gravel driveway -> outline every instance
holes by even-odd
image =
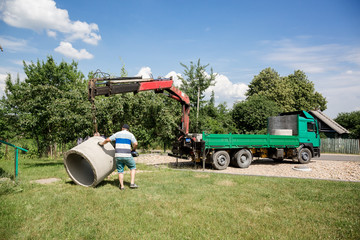
[[[261,159],[253,161],[249,168],[242,169],[242,168],[229,167],[224,170],[212,170],[211,165],[207,165],[205,171],[210,172],[224,173],[246,175],[276,176],[283,177],[308,178],[319,179],[326,179],[348,181],[360,181],[360,162],[356,161],[341,161],[327,160],[322,157],[320,161],[318,158],[313,158],[309,164],[299,164],[290,160],[286,160],[280,163],[277,163],[269,159]],[[176,158],[171,157],[159,154],[142,154],[136,158],[136,162],[151,165],[168,165],[169,167],[176,168]],[[179,163],[178,168],[194,170],[194,165],[190,160],[179,159]],[[308,167],[307,171],[295,170],[293,169],[297,167]],[[202,171],[202,165],[199,164],[196,171]]]

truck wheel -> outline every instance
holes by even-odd
[[[234,159],[235,166],[242,168],[248,168],[250,165],[252,161],[252,154],[249,150],[245,149],[242,149],[235,154]]]
[[[225,151],[216,151],[213,156],[212,163],[213,167],[218,170],[222,170],[227,168],[230,162],[230,158],[229,154]]]
[[[299,151],[298,156],[298,161],[302,164],[306,164],[310,162],[312,156],[311,151],[307,148],[303,148]]]

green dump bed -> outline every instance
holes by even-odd
[[[295,148],[299,146],[299,140],[298,136],[271,135],[255,135],[233,134],[209,134],[203,133],[202,139],[205,141],[205,149],[226,149],[249,148]]]

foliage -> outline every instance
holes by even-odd
[[[4,140],[13,138],[19,132],[15,130],[17,130],[19,126],[18,125],[18,116],[13,113],[9,112],[6,106],[6,102],[4,97],[0,102],[0,140]]]
[[[180,106],[177,102],[162,95],[156,94],[153,92],[142,92],[135,95],[131,93],[117,95],[109,97],[97,97],[95,100],[97,108],[97,116],[99,132],[105,136],[109,136],[118,131],[121,130],[123,124],[125,123],[129,124],[131,132],[133,132],[137,139],[141,148],[147,148],[153,145],[168,146],[174,141],[176,136],[178,133],[178,124],[181,120]]]
[[[267,97],[262,95],[254,95],[247,98],[247,100],[236,103],[233,108],[232,113],[232,117],[234,121],[239,132],[243,134],[248,133],[266,133],[267,125],[267,119],[268,117],[277,115],[281,112],[281,108],[273,101]]]
[[[179,63],[185,68],[183,73],[184,77],[180,77],[181,81],[182,81],[182,85],[180,89],[188,95],[190,99],[191,108],[190,111],[190,132],[197,132],[202,129],[201,125],[199,123],[200,119],[196,119],[197,111],[201,111],[202,107],[207,103],[204,100],[206,88],[207,89],[215,84],[215,79],[216,75],[213,73],[213,69],[210,70],[210,75],[206,73],[206,69],[210,64],[205,65],[201,65],[200,59],[199,58],[196,64],[191,61],[189,66],[182,63]],[[199,104],[198,101],[198,96],[199,98]],[[199,109],[196,107],[199,106]]]
[[[277,103],[282,108],[282,112],[286,112],[304,110],[306,111],[319,109],[323,112],[326,108],[327,101],[321,94],[315,91],[313,82],[309,81],[306,75],[303,71],[298,70],[286,77],[281,77],[274,69],[266,68],[253,78],[252,82],[249,85],[249,89],[246,94],[247,98],[256,95],[262,95]]]
[[[340,113],[334,120],[341,125],[350,131],[350,138],[360,139],[360,111],[352,111],[354,112],[344,113]]]
[[[19,78],[13,80],[9,74],[6,81],[6,96],[0,102],[0,138],[19,140],[26,143],[32,155],[36,147],[38,154],[50,153],[60,148],[64,150],[74,145],[77,138],[93,135],[95,129],[93,128],[91,106],[87,98],[87,84],[82,73],[78,70],[76,62],[56,64],[50,55],[45,62],[39,60],[35,63],[28,64],[24,63],[24,70],[27,76],[24,82],[20,82]],[[229,133],[266,133],[266,118],[275,115],[282,111],[288,111],[318,108],[322,109],[326,108],[326,100],[314,90],[314,84],[310,82],[302,71],[297,71],[286,77],[280,77],[275,70],[268,68],[261,71],[251,82],[247,94],[247,99],[234,105],[233,109],[229,109],[224,102],[215,106],[215,95],[213,91],[209,101],[205,100],[205,92],[208,87],[215,84],[215,75],[212,68],[209,75],[205,72],[209,65],[202,65],[200,59],[195,63],[191,61],[189,66],[180,63],[184,68],[181,90],[189,96],[191,102],[190,121],[190,132]],[[97,96],[95,100],[97,125],[101,135],[109,136],[120,130],[124,123],[129,124],[132,131],[138,139],[140,148],[169,147],[179,134],[178,128],[181,121],[181,108],[179,103],[162,95],[151,92],[141,92],[137,94],[130,93],[114,95],[109,97]],[[122,77],[128,76],[124,63],[120,71]],[[88,78],[99,77],[93,72],[88,72]],[[199,93],[199,117],[197,120],[197,101]]]
[[[200,104],[200,108],[204,104],[203,100],[205,96],[204,94],[206,89],[211,86],[215,85],[215,79],[216,75],[213,73],[213,69],[210,70],[210,75],[206,74],[206,69],[210,64],[205,65],[201,65],[199,58],[196,64],[191,61],[189,67],[182,63],[179,64],[185,68],[183,73],[184,77],[180,77],[182,83],[181,90],[185,92],[189,97],[192,108],[195,108],[197,105],[198,94],[199,94]]]
[[[232,132],[237,132],[235,124],[231,116],[231,111],[227,107],[226,103],[222,103],[215,107],[215,100],[214,93],[213,91],[209,102],[200,110],[200,114],[201,118],[199,120],[200,125],[202,130],[208,133],[221,134],[226,134]]]
[[[48,56],[46,61],[28,64],[24,63],[24,71],[27,76],[24,82],[17,80],[13,83],[10,74],[6,81],[6,98],[5,103],[9,114],[15,114],[18,118],[21,131],[36,141],[38,148],[38,153],[41,154],[49,150],[51,151],[56,145],[56,143],[65,143],[75,140],[79,135],[83,134],[89,130],[90,120],[89,102],[86,99],[86,85],[83,74],[77,70],[77,63],[73,62],[70,64],[62,61],[58,66],[52,57]]]

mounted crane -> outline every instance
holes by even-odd
[[[192,151],[193,147],[194,139],[188,135],[189,133],[189,123],[190,101],[188,96],[177,88],[173,86],[173,81],[172,77],[168,78],[157,78],[159,79],[136,77],[103,77],[99,78],[93,78],[88,81],[88,100],[92,103],[93,113],[93,117],[95,132],[98,132],[95,113],[95,97],[102,95],[108,97],[112,95],[132,92],[135,94],[144,91],[153,91],[156,93],[161,93],[168,92],[167,96],[181,102],[182,112],[181,125],[179,129],[181,133],[177,141],[173,145],[172,156],[179,157],[193,155]]]

